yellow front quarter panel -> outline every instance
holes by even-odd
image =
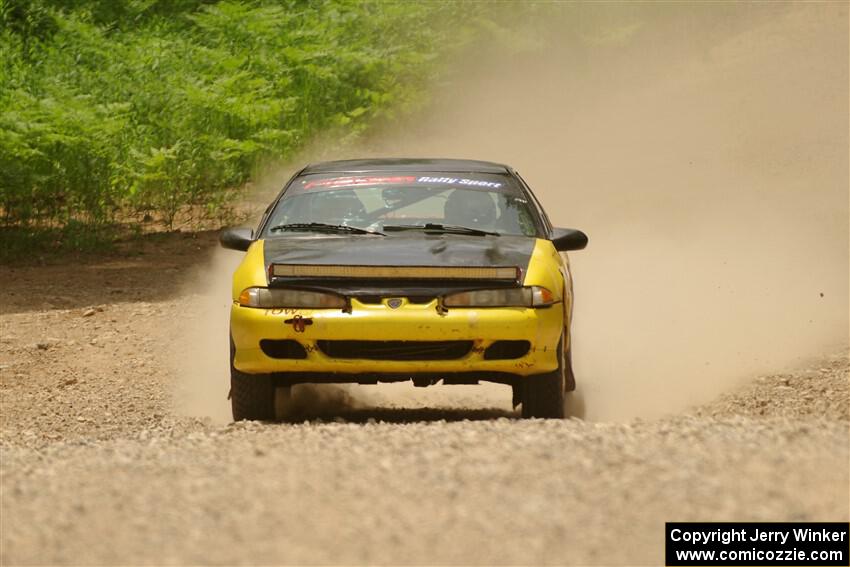
[[[537,239],[523,283],[526,286],[542,286],[552,291],[558,301],[562,300],[564,295],[564,272],[566,267],[561,256],[555,249],[550,240]]]
[[[534,248],[528,270],[523,285],[528,286],[536,285],[544,287],[553,292],[560,304],[564,319],[564,327],[566,331],[564,348],[568,349],[570,345],[570,338],[569,331],[573,302],[571,277],[568,257],[557,251],[550,240],[538,239]]]
[[[266,286],[268,282],[267,278],[264,255],[264,240],[257,240],[249,247],[243,260],[234,273],[232,289],[232,300],[237,304],[239,296],[244,289],[254,286]]]

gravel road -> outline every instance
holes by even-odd
[[[168,322],[184,303],[160,274],[190,270],[198,249],[211,246],[211,234],[158,237],[147,254],[33,267],[0,268],[4,291],[0,359],[0,467],[2,520],[0,542],[2,564],[305,564],[416,563],[439,564],[660,564],[665,520],[848,520],[848,354],[822,358],[810,369],[763,377],[694,410],[659,420],[619,423],[519,420],[506,404],[508,389],[467,389],[431,388],[425,407],[384,400],[378,408],[338,397],[337,404],[300,422],[223,424],[180,415],[172,409],[172,375],[161,362]]]

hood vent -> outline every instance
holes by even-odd
[[[400,280],[499,280],[507,282],[520,282],[521,268],[514,266],[492,267],[448,266],[384,266],[293,264],[270,264],[269,275],[273,278],[330,278],[376,280],[383,279]]]

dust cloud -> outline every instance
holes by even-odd
[[[660,416],[704,401],[760,372],[781,371],[848,348],[848,17],[847,4],[688,4],[568,6],[540,32],[543,48],[483,54],[464,66],[428,115],[370,148],[373,154],[467,157],[505,162],[516,167],[537,193],[555,225],[582,228],[591,236],[588,249],[570,255],[575,280],[574,363],[588,419],[605,420]]]
[[[181,415],[206,418],[221,424],[232,421],[230,404],[227,398],[230,389],[228,328],[231,299],[231,277],[242,258],[243,254],[222,249],[215,249],[207,263],[188,276],[182,297],[181,312],[172,322],[168,332],[170,336],[169,362],[175,381],[173,393],[175,409]]]
[[[848,221],[848,13],[846,4],[583,4],[555,5],[546,17],[516,22],[518,36],[534,37],[535,41],[481,45],[457,66],[451,79],[437,88],[433,106],[404,125],[386,129],[352,150],[330,154],[316,150],[299,161],[372,155],[454,157],[491,160],[512,164],[535,190],[555,225],[581,228],[591,236],[587,250],[570,254],[575,281],[574,364],[588,419],[611,420],[661,416],[707,400],[758,373],[785,370],[848,347]],[[222,289],[202,296],[193,329],[183,333],[194,350],[180,356],[198,367],[182,373],[186,391],[200,390],[191,377],[227,376],[226,324],[230,274],[239,254],[217,252],[209,271]],[[509,407],[509,389],[472,387],[457,399],[460,387],[428,388],[428,396],[411,396],[412,388],[380,385],[374,403],[436,402],[458,399],[477,405]],[[211,415],[207,401],[196,399],[182,405],[195,415]],[[205,383],[202,389],[219,397],[228,387]],[[217,400],[215,415],[226,416],[226,400]]]
[[[230,389],[228,334],[232,275],[242,259],[244,253],[221,249],[215,249],[207,262],[187,277],[182,297],[181,312],[168,329],[170,350],[169,363],[176,380],[172,393],[175,409],[181,415],[210,419],[213,423],[224,424],[232,421],[230,403],[227,397]],[[376,403],[368,393],[354,385],[304,385],[294,386],[289,402],[279,409],[279,418],[298,419],[320,416],[329,417],[342,412],[371,406]]]

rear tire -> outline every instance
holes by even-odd
[[[275,388],[274,401],[274,409],[275,419],[278,421],[282,421],[290,418],[292,415],[294,407],[292,390],[292,386],[278,386]]]
[[[565,355],[563,347],[563,335],[557,346],[558,356],[558,368],[554,371],[549,373],[529,376],[522,378],[522,418],[540,418],[561,419],[565,417]]]
[[[273,421],[275,417],[275,387],[271,376],[267,374],[246,374],[235,369],[233,362],[235,348],[231,340],[231,386],[230,395],[233,419],[234,421],[247,420]]]

